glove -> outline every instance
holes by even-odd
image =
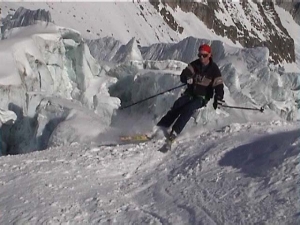
[[[193,85],[193,78],[188,78],[187,80],[187,84],[191,85],[192,83]]]
[[[225,102],[221,97],[217,96],[214,97],[213,108],[216,110],[218,106],[219,105],[223,105]]]

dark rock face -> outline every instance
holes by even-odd
[[[35,24],[38,21],[52,22],[50,12],[43,9],[33,10],[26,9],[22,7],[20,7],[15,13],[14,15],[9,15],[5,18],[2,20],[1,33],[2,34],[7,30],[17,27],[23,27]]]
[[[175,31],[179,31],[177,32],[182,33],[183,31],[183,27],[180,26],[176,21],[170,12],[164,6],[160,11],[159,6],[159,1],[155,0],[150,0],[150,2],[154,7],[160,14],[163,17],[164,21]],[[170,1],[170,4],[172,4],[172,1]]]
[[[271,1],[256,2],[256,1],[251,2],[243,1],[239,3],[233,3],[230,1],[208,1],[205,3],[198,3],[191,0],[186,0],[162,1],[161,3],[157,0],[151,0],[150,2],[156,9],[173,30],[182,33],[183,29],[174,18],[168,8],[169,5],[174,11],[178,7],[185,12],[193,12],[199,19],[205,23],[208,28],[213,30],[218,35],[231,39],[234,43],[238,42],[243,46],[248,48],[255,47],[267,47],[270,51],[270,61],[277,63],[285,61],[288,62],[295,62],[294,40],[289,35],[285,28],[282,25],[279,17],[274,7],[274,3]]]

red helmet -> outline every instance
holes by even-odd
[[[204,51],[208,53],[211,53],[211,47],[209,45],[205,44],[201,45],[200,45],[199,49],[199,53],[200,51]]]

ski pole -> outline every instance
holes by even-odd
[[[250,110],[261,111],[259,112],[263,113],[264,109],[262,106],[260,109],[256,108],[240,107],[236,106],[232,106],[224,105],[220,104],[220,106],[229,108],[242,109],[246,110]]]
[[[154,95],[142,100],[136,102],[126,106],[122,107],[120,107],[121,110],[127,108],[131,107],[132,106],[148,100],[152,98],[156,97],[167,92],[169,92],[178,88],[185,86],[187,84],[182,84],[178,86],[162,92]]]

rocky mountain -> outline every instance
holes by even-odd
[[[164,0],[134,1],[126,3],[119,2],[111,3],[75,3],[71,5],[67,3],[4,3],[1,8],[8,14],[2,21],[1,32],[12,27],[29,25],[36,20],[51,21],[51,16],[55,24],[72,28],[80,31],[85,39],[94,39],[106,37],[112,37],[126,45],[134,37],[139,47],[157,43],[176,43],[190,36],[211,40],[228,40],[235,45],[249,48],[256,47],[267,47],[269,51],[269,60],[274,63],[285,62],[296,62],[294,41],[282,24],[275,7],[283,7],[293,15],[295,20],[299,22],[299,0],[290,2],[279,0],[275,1],[265,0],[242,1],[238,2],[229,0],[221,1],[193,0],[176,0],[170,1]],[[23,8],[17,9],[21,6],[32,9],[27,11]],[[15,14],[11,13],[17,10]]]
[[[238,42],[243,46],[248,48],[266,46],[270,51],[271,61],[278,62],[286,61],[289,62],[294,62],[295,60],[294,42],[286,30],[282,25],[279,17],[275,9],[275,3],[272,1],[242,1],[238,2],[228,1],[203,1],[199,2],[188,0],[180,1],[182,0],[170,1],[150,0],[150,2],[169,25],[173,29],[180,33],[184,31],[185,28],[180,25],[180,21],[178,22],[171,13],[179,10],[179,9],[187,13],[190,12],[196,15],[208,28],[213,30],[216,34],[228,38],[234,42]],[[299,4],[284,1],[281,5],[293,11],[297,11],[296,8]]]

